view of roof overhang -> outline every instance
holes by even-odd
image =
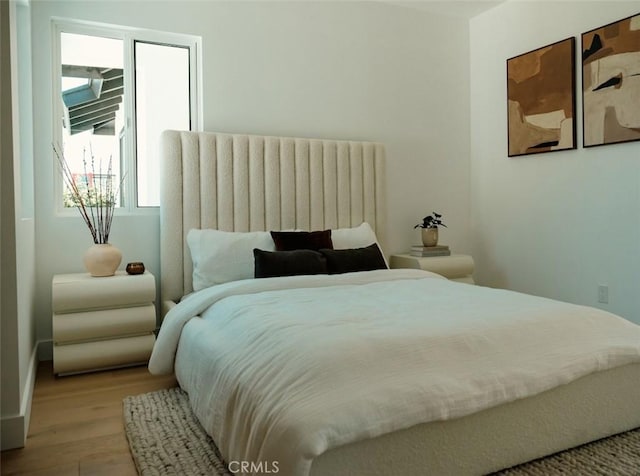
[[[94,134],[115,135],[115,116],[120,107],[124,91],[123,78],[123,69],[68,65],[62,65],[62,77],[87,78],[87,84],[63,91],[62,95],[65,108],[65,128],[69,128],[71,135],[92,129]]]

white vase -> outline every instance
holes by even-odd
[[[424,246],[427,247],[436,246],[438,242],[438,228],[422,228],[422,241]]]
[[[97,277],[113,276],[121,262],[122,258],[122,254],[120,250],[111,244],[105,243],[107,244],[93,244],[85,253],[83,257],[84,264],[87,270],[92,276]]]

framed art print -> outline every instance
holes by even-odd
[[[576,148],[575,91],[575,38],[572,37],[509,59],[507,61],[508,131],[508,156],[510,157]]]
[[[640,140],[640,14],[600,27],[582,34],[581,43],[582,56],[583,130],[583,143],[585,147]]]

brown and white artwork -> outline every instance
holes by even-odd
[[[584,137],[583,142],[585,147],[640,140],[640,14],[582,33],[583,108],[583,121]]]
[[[575,93],[575,38],[569,38],[507,60],[508,126],[508,157],[576,148]]]

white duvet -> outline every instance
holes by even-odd
[[[180,385],[187,391],[196,416],[215,441],[226,461],[246,461],[277,466],[281,475],[308,475],[313,459],[331,448],[431,421],[455,418],[510,401],[530,396],[594,372],[640,361],[640,327],[612,314],[599,310],[511,292],[455,283],[419,270],[385,270],[330,276],[310,276],[239,281],[209,288],[189,296],[166,315],[148,367],[152,373],[171,373],[175,370]]]

